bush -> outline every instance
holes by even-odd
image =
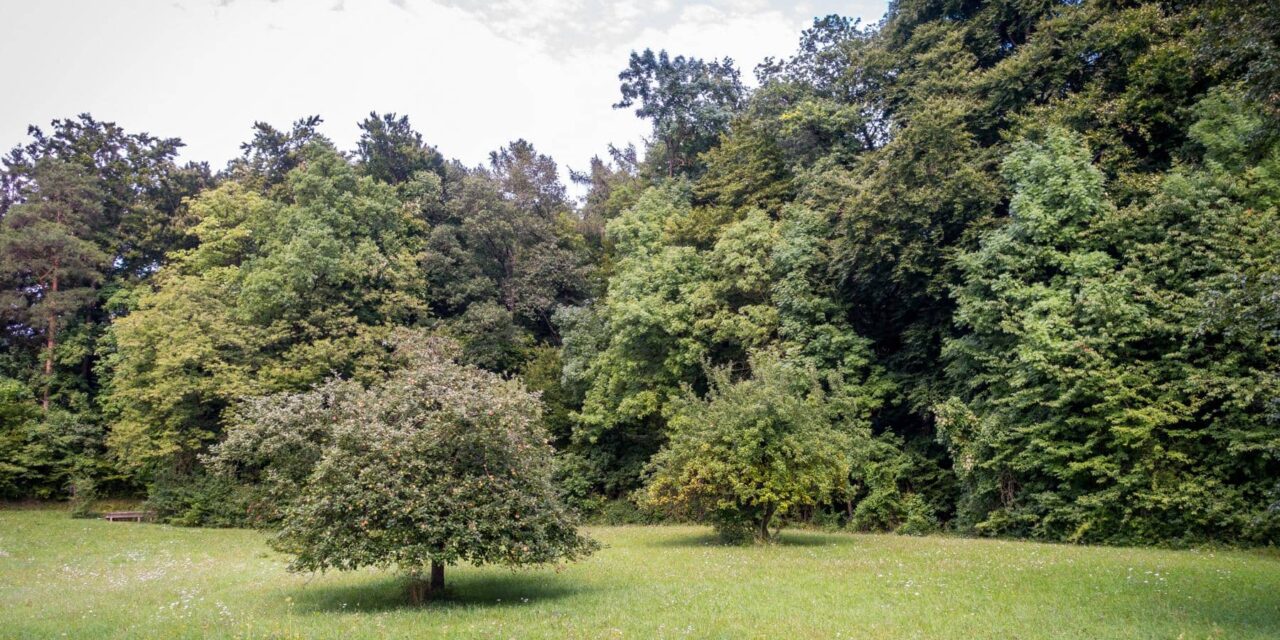
[[[591,519],[592,523],[606,525],[651,525],[672,522],[662,514],[639,505],[631,499],[620,498],[611,500],[603,499],[600,507]]]
[[[939,476],[946,477],[931,459],[917,450],[904,447],[898,438],[888,435],[876,436],[867,451],[868,455],[855,466],[852,476],[857,489],[853,497],[855,506],[848,523],[850,528],[860,531],[882,531],[917,535],[934,531],[939,527],[939,505],[930,502],[924,496],[945,494],[947,488],[944,483],[936,481]]]
[[[851,528],[860,531],[890,531],[901,534],[920,535],[935,531],[938,527],[938,522],[932,508],[918,493],[903,493],[892,487],[884,487],[874,491],[857,504],[849,524]]]
[[[895,529],[895,533],[907,535],[923,535],[934,532],[937,528],[937,522],[932,510],[925,500],[918,494],[913,493],[905,496],[901,503],[902,507],[903,517],[901,524]]]
[[[57,499],[67,496],[67,491],[77,479],[103,475],[107,471],[101,459],[103,428],[89,414],[79,414],[55,407],[46,412],[41,410],[32,389],[17,380],[0,377],[0,498],[20,498]]]
[[[814,371],[787,364],[774,355],[761,353],[752,358],[752,377],[733,382],[728,370],[711,371],[711,388],[704,400],[687,389],[675,406],[669,425],[670,442],[652,459],[645,504],[681,516],[706,516],[726,542],[772,539],[771,528],[784,520],[795,508],[820,505],[846,484],[852,465],[852,450],[867,439],[866,430],[836,417],[839,405],[830,400]]]
[[[229,479],[200,472],[190,474],[166,474],[157,478],[150,488],[145,508],[154,512],[158,521],[179,526],[202,527],[243,527],[258,524],[253,516],[253,490]]]
[[[842,514],[837,511],[825,509],[815,511],[809,523],[813,527],[830,532],[839,531],[842,527]]]
[[[94,508],[98,498],[97,484],[91,477],[81,476],[74,478],[71,484],[70,515],[74,518],[92,518],[98,515]]]
[[[588,517],[595,515],[605,506],[607,499],[596,491],[596,470],[588,459],[578,453],[561,451],[554,455],[554,481],[560,492],[560,499],[567,506]]]

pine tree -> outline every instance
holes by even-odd
[[[92,240],[97,219],[102,213],[100,192],[91,177],[83,170],[71,164],[55,160],[44,160],[37,164],[33,178],[25,190],[22,204],[14,206],[5,214],[0,232],[0,261],[4,276],[12,285],[6,293],[18,320],[43,337],[44,349],[41,369],[43,376],[42,406],[48,411],[57,355],[59,333],[65,321],[94,300],[96,286],[102,282],[110,258]]]

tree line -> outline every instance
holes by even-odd
[[[835,15],[814,20],[791,57],[765,60],[748,87],[734,62],[636,51],[620,75],[619,103],[653,125],[644,149],[618,148],[568,176],[586,195],[570,199],[553,160],[519,139],[474,168],[444,157],[401,114],[370,114],[353,151],[338,150],[309,116],[284,129],[257,122],[241,156],[220,171],[177,160],[182,141],[129,132],[86,115],[30,129],[30,140],[5,156],[0,191],[0,489],[8,499],[143,491],[174,522],[234,525],[281,488],[280,482],[217,472],[217,455],[254,414],[275,430],[291,424],[280,407],[339,388],[351,396],[404,383],[404,330],[443,341],[462,365],[517,379],[539,396],[559,497],[598,516],[709,519],[726,537],[765,537],[782,522],[801,520],[864,530],[965,532],[1097,543],[1274,543],[1280,539],[1280,90],[1279,18],[1268,2],[897,0],[874,27]]]

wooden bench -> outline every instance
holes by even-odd
[[[128,521],[141,522],[149,518],[150,513],[143,511],[117,511],[104,513],[103,518],[108,521]]]

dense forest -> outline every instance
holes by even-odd
[[[767,529],[771,518],[908,534],[935,530],[1092,543],[1276,544],[1280,537],[1280,10],[1274,0],[897,0],[877,26],[832,16],[816,19],[789,58],[765,60],[747,83],[734,63],[644,50],[622,61],[618,104],[653,125],[645,149],[618,148],[568,176],[586,196],[571,198],[553,160],[520,139],[473,167],[448,159],[398,114],[370,114],[355,150],[339,150],[308,116],[283,129],[257,122],[241,156],[221,170],[178,160],[181,140],[130,132],[88,115],[54,121],[4,156],[0,188],[0,496],[11,500],[142,494],[173,523],[225,525],[251,521],[261,488],[211,471],[209,454],[246,406],[340,381],[372,388],[388,378],[395,333],[409,327],[458,342],[461,362],[521,381],[540,396],[560,490],[575,507],[600,518],[733,517],[720,506],[766,505],[750,524]]]

